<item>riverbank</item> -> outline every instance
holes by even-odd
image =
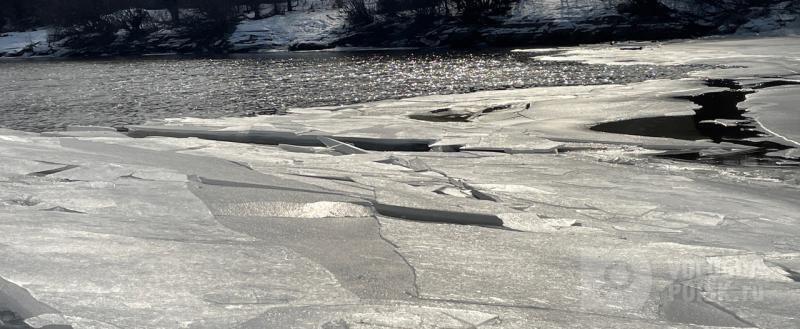
[[[571,4],[564,1],[544,1],[531,4],[522,2],[510,17],[497,18],[481,24],[466,24],[456,19],[446,19],[426,21],[407,16],[384,17],[368,25],[351,28],[346,35],[332,45],[447,47],[487,47],[562,46],[627,41],[651,41],[692,38],[714,35],[796,35],[800,30],[800,23],[797,19],[800,9],[800,4],[785,2],[776,2],[763,5],[743,6],[734,1],[722,1],[714,4],[696,5],[690,3],[654,1],[661,7],[645,9],[624,8],[625,1],[608,2],[586,1]]]
[[[129,127],[127,134],[92,126],[39,134],[0,130],[0,224],[4,233],[0,238],[0,301],[13,321],[37,327],[62,324],[78,328],[146,327],[151,328],[345,328],[353,326],[519,328],[541,327],[652,328],[691,328],[702,326],[777,328],[797,327],[800,218],[800,176],[790,149],[770,166],[732,165],[737,157],[765,151],[761,145],[610,133],[590,129],[600,123],[697,115],[703,96],[725,91],[753,89],[739,105],[765,134],[757,138],[786,144],[798,127],[782,122],[796,111],[797,89],[786,82],[798,81],[798,38],[754,38],[648,44],[635,51],[607,45],[566,49],[562,59],[629,65],[638,61],[713,65],[684,79],[651,81],[620,85],[549,87],[421,97],[334,107],[291,109],[287,115],[213,119],[182,118]],[[723,161],[728,165],[671,159],[686,154]]]
[[[765,4],[744,5],[733,0],[701,5],[681,2],[661,3],[655,8],[648,9],[625,7],[625,1],[601,1],[589,0],[571,4],[567,1],[521,1],[506,15],[487,17],[479,22],[470,22],[454,16],[421,16],[412,11],[402,11],[392,14],[374,14],[370,23],[349,23],[347,13],[327,1],[312,1],[290,12],[272,10],[263,12],[267,17],[259,18],[243,13],[230,21],[218,22],[208,20],[187,9],[184,15],[196,24],[174,25],[165,10],[134,11],[148,18],[148,28],[129,32],[124,28],[82,33],[80,27],[55,29],[40,28],[32,32],[11,32],[0,36],[0,57],[94,57],[139,56],[149,54],[189,54],[212,55],[232,53],[251,53],[288,50],[299,51],[360,47],[482,48],[492,47],[557,46],[638,40],[664,40],[716,35],[796,35],[800,29],[800,4],[789,1],[771,1]]]

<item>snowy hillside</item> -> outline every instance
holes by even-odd
[[[583,17],[591,15],[604,14],[613,10],[614,4],[620,1],[612,0],[520,0],[519,4],[511,11],[511,20],[529,20],[543,17],[556,18]]]
[[[229,36],[224,29],[212,36],[208,33],[191,34],[192,27],[176,28],[170,21],[170,16],[166,10],[148,10],[149,17],[161,25],[148,31],[146,37],[135,40],[126,39],[122,29],[110,37],[115,40],[97,47],[91,34],[78,35],[48,44],[46,29],[27,32],[11,32],[0,35],[0,57],[37,56],[49,55],[60,56],[132,55],[154,53],[252,52],[278,50],[306,50],[327,48],[338,45],[385,47],[427,46],[431,47],[512,46],[595,43],[613,40],[654,40],[684,38],[718,34],[752,34],[791,35],[800,33],[800,1],[774,1],[771,5],[743,7],[738,0],[720,0],[712,5],[690,0],[661,0],[662,4],[672,9],[658,17],[620,12],[617,5],[629,0],[519,0],[506,17],[494,17],[501,22],[479,27],[461,24],[455,19],[438,21],[439,25],[417,28],[413,18],[379,18],[380,24],[373,24],[366,28],[352,28],[347,26],[345,14],[334,6],[335,0],[294,0],[292,11],[288,11],[285,3],[273,4],[262,4],[259,11],[242,11],[238,17],[240,21]]]
[[[315,11],[295,11],[258,20],[247,20],[240,22],[235,31],[229,39],[234,51],[242,51],[252,49],[285,49],[295,44],[308,43],[314,43],[327,44],[331,42],[336,30],[340,30],[344,25],[344,18],[340,11],[333,9]]]
[[[33,31],[25,32],[12,32],[0,34],[0,57],[7,55],[19,56],[25,53],[31,54],[44,52],[48,49],[47,42],[47,36],[48,34],[46,28]]]

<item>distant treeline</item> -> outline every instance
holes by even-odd
[[[277,9],[290,11],[293,9],[292,0],[0,0],[0,30],[14,28],[21,29],[44,25],[59,26],[66,26],[92,24],[106,16],[130,9],[154,9],[167,10],[173,23],[179,24],[181,20],[183,9],[191,9],[209,19],[216,20],[228,20],[243,10],[253,10],[258,16],[260,5],[274,5]]]
[[[167,10],[173,23],[180,24],[182,9],[195,10],[205,18],[217,21],[226,21],[244,11],[253,12],[257,19],[260,14],[259,8],[265,5],[273,5],[277,11],[293,11],[293,0],[0,0],[0,29],[23,29],[44,25],[60,27],[79,25],[95,25],[106,16],[130,9],[152,9]],[[421,17],[448,16],[462,17],[468,20],[477,20],[482,17],[506,13],[518,0],[331,0],[334,7],[343,8],[352,23],[360,24],[370,22],[375,15],[394,15],[400,12],[411,12]]]
[[[409,12],[420,18],[453,17],[457,17],[470,22],[476,22],[494,15],[504,15],[520,0],[337,0],[340,7],[344,9],[349,21],[354,24],[365,24],[370,23],[378,16],[393,16],[403,12]]]
[[[228,22],[246,12],[254,13],[255,18],[259,18],[262,9],[269,5],[273,6],[272,14],[293,10],[301,0],[0,0],[0,31],[26,29],[38,26],[68,27],[103,24],[109,20],[108,15],[118,15],[111,21],[131,20],[134,25],[141,19],[148,19],[137,9],[152,10],[163,10],[168,13],[170,24],[180,25],[186,12],[190,21],[182,24],[197,23],[198,16],[205,21]],[[521,0],[329,0],[333,7],[342,9],[352,25],[370,24],[379,16],[388,17],[410,13],[419,18],[433,18],[450,17],[473,23],[489,20],[494,16],[505,14]],[[730,10],[775,4],[784,0],[595,0],[600,4],[618,7],[620,11],[646,16],[667,14],[676,7],[715,7]],[[571,0],[561,0],[562,5],[568,5]]]

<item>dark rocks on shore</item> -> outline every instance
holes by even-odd
[[[337,45],[371,46],[466,47],[486,46],[505,47],[543,45],[569,45],[615,41],[638,40],[660,40],[697,37],[705,35],[739,33],[756,33],[782,29],[795,24],[800,13],[800,3],[792,1],[779,2],[767,7],[752,6],[742,11],[741,4],[732,0],[724,0],[714,5],[708,5],[692,8],[672,9],[668,12],[657,15],[646,15],[634,13],[609,13],[598,16],[589,16],[579,19],[542,18],[534,20],[500,21],[487,25],[466,25],[454,19],[425,23],[406,17],[396,17],[391,20],[372,24],[355,29],[349,36],[338,40]]]
[[[463,26],[456,24],[444,24],[425,31],[414,30],[405,33],[395,32],[400,38],[391,38],[376,30],[365,29],[357,31],[348,36],[337,41],[336,45],[393,47],[400,46],[423,47],[442,47],[465,48],[485,46],[498,47],[506,47],[540,45],[571,45],[583,43],[594,43],[610,41],[635,40],[658,40],[693,37],[709,34],[711,29],[698,27],[688,22],[672,22],[668,21],[650,22],[622,19],[620,23],[607,23],[616,20],[616,15],[576,23],[562,20],[543,20],[529,23],[499,24],[495,26]]]
[[[320,42],[308,41],[299,42],[293,43],[289,45],[289,51],[308,51],[328,49],[334,47],[328,43]]]

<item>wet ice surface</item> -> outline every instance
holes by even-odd
[[[686,323],[784,328],[798,324],[793,317],[800,300],[791,275],[798,265],[797,185],[755,179],[702,164],[688,166],[661,159],[635,164],[642,150],[609,144],[591,146],[584,152],[513,154],[493,152],[368,152],[357,154],[298,152],[280,147],[204,140],[155,137],[139,139],[89,132],[78,138],[45,137],[5,131],[0,134],[0,225],[5,233],[0,239],[0,277],[14,284],[0,288],[0,301],[31,323],[69,323],[75,328],[141,327],[146,328],[511,328],[587,326],[602,328],[687,328]],[[6,300],[26,300],[19,287],[29,290],[36,302],[9,304]],[[578,149],[582,143],[560,143]],[[360,130],[353,125],[341,131]]]
[[[791,38],[781,40],[755,39],[733,44],[681,43],[663,47],[684,57],[724,56],[711,64],[737,63],[737,70],[711,70],[689,79],[648,81],[623,85],[549,87],[430,96],[330,107],[295,109],[285,116],[236,117],[219,119],[179,118],[130,127],[128,135],[90,126],[39,134],[0,129],[0,276],[0,306],[7,308],[4,319],[36,326],[67,324],[74,328],[513,328],[675,328],[722,327],[797,328],[800,303],[800,171],[795,167],[740,167],[676,161],[654,155],[685,152],[724,158],[758,150],[756,146],[699,139],[610,133],[589,129],[602,122],[690,116],[698,106],[688,99],[728,89],[707,84],[706,78],[725,77],[743,85],[796,77],[799,42]],[[781,120],[798,100],[793,88],[758,89],[745,105],[767,124]],[[778,132],[793,128],[776,124]],[[786,160],[799,154],[786,151]],[[780,115],[763,114],[777,108]]]
[[[344,104],[434,94],[449,94],[483,90],[562,85],[585,85],[634,82],[657,78],[678,78],[690,70],[689,66],[628,66],[622,67],[536,61],[530,54],[499,51],[470,53],[460,52],[397,51],[391,52],[337,53],[330,52],[269,54],[237,58],[217,59],[166,58],[81,61],[0,61],[0,90],[4,90],[0,102],[0,127],[35,131],[63,129],[66,125],[92,125],[117,126],[142,123],[152,119],[187,116],[210,118],[241,115],[286,108]]]

